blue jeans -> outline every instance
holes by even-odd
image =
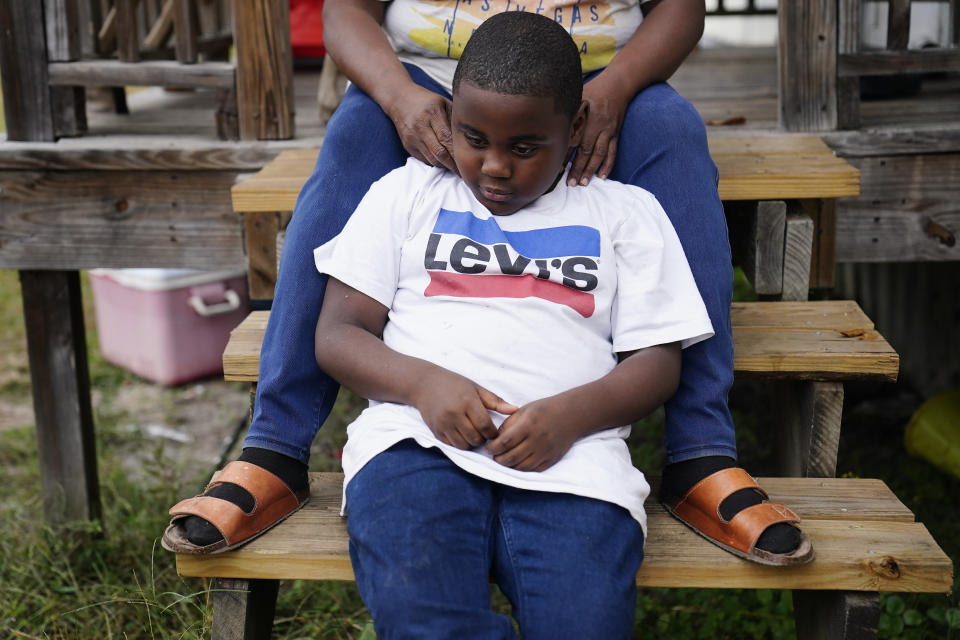
[[[338,384],[318,368],[314,358],[314,333],[327,279],[316,271],[311,252],[338,234],[372,182],[405,163],[408,156],[389,118],[364,92],[351,85],[330,121],[314,172],[301,191],[286,236],[273,305],[262,348],[255,412],[245,445],[274,450],[307,463],[313,438],[331,410],[338,391]],[[703,122],[693,107],[665,83],[649,86],[631,101],[621,131],[616,162],[610,178],[645,188],[657,197],[676,229],[717,335],[684,350],[679,390],[666,405],[665,446],[668,463],[709,455],[736,456],[734,429],[726,401],[733,374],[733,349],[729,312],[732,295],[732,272],[726,223],[716,187],[717,171],[709,155]],[[445,91],[416,67],[406,66],[414,82],[445,96]]]
[[[456,638],[499,639],[516,638],[509,618],[491,611],[489,580],[496,582],[510,601],[524,640],[598,639],[630,638],[632,631],[636,597],[635,575],[643,558],[643,536],[641,528],[625,509],[603,501],[564,494],[521,490],[493,483],[462,471],[437,449],[425,449],[408,439],[383,452],[362,468],[347,486],[347,524],[350,537],[350,553],[358,588],[373,618],[378,638]]]

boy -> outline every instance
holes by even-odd
[[[491,575],[510,600],[523,637],[629,637],[636,595],[634,576],[642,558],[648,483],[632,465],[624,440],[630,424],[662,404],[677,389],[681,348],[713,335],[711,325],[672,227],[654,198],[639,188],[596,180],[588,187],[568,188],[562,172],[580,137],[585,117],[578,50],[564,28],[536,14],[510,12],[489,18],[471,37],[456,69],[451,117],[454,157],[460,177],[412,160],[374,184],[339,237],[315,251],[317,268],[330,276],[315,336],[318,365],[347,387],[372,401],[351,427],[343,456],[346,512],[356,581],[381,637],[514,637],[510,621],[491,612],[487,584]]]

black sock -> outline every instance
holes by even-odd
[[[662,500],[673,501],[682,497],[697,482],[717,471],[735,466],[735,460],[727,456],[705,456],[667,465],[664,469],[660,493]],[[756,546],[765,551],[773,553],[787,553],[796,549],[801,541],[801,533],[797,528],[787,523],[777,523],[767,528],[759,537]],[[762,501],[760,494],[751,489],[741,489],[731,495],[722,502],[719,509],[724,519],[729,520],[738,512]]]
[[[248,447],[243,450],[238,460],[256,465],[276,475],[295,493],[307,490],[309,485],[306,465],[295,459],[267,449]],[[220,532],[207,521],[197,516],[189,516],[182,521],[186,538],[194,545],[205,546],[222,539]],[[245,512],[249,513],[254,508],[254,499],[246,489],[231,483],[216,486],[204,495],[211,496],[227,500],[237,505]]]

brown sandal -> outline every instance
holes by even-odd
[[[773,553],[755,547],[757,539],[771,524],[782,523],[799,524],[800,518],[784,504],[769,502],[766,493],[747,472],[739,468],[728,468],[713,473],[696,484],[677,503],[664,505],[668,512],[706,539],[735,555],[760,564],[777,566],[806,564],[814,559],[814,550],[807,536],[801,532],[801,542],[795,550],[787,553]],[[744,488],[754,489],[763,496],[764,502],[743,509],[727,521],[720,515],[719,506],[730,495]]]
[[[169,512],[173,517],[161,540],[162,546],[169,551],[188,554],[214,554],[234,549],[256,538],[300,509],[309,500],[309,491],[300,496],[290,490],[282,480],[272,473],[256,465],[246,462],[234,461],[225,466],[204,489],[205,493],[218,484],[229,483],[236,484],[249,492],[254,500],[254,509],[249,513],[244,512],[240,507],[229,501],[206,495],[199,495],[182,501],[173,506]],[[198,516],[213,525],[222,535],[223,539],[205,546],[196,546],[185,537],[181,521],[189,516]]]

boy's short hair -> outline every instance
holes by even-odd
[[[465,45],[457,66],[453,81],[453,91],[456,92],[461,82],[465,81],[482,89],[509,95],[525,95],[554,98],[556,113],[563,113],[573,119],[579,109],[582,98],[582,73],[579,51],[572,38],[563,27],[550,18],[521,11],[509,11],[489,17],[479,26]]]

